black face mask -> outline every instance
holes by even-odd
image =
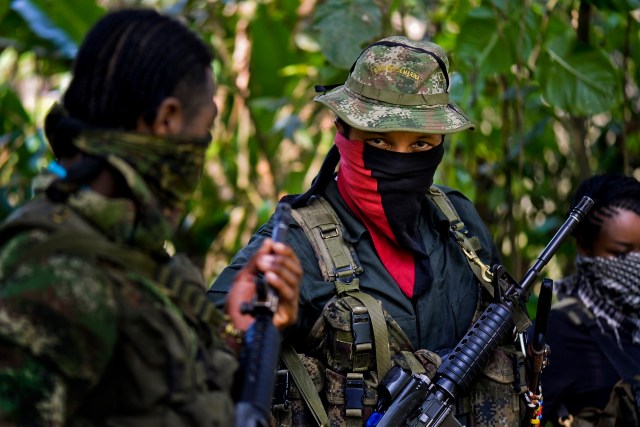
[[[394,277],[405,294],[411,297],[420,293],[432,281],[433,277],[423,240],[418,231],[418,218],[426,191],[432,185],[435,172],[443,157],[444,150],[441,144],[428,151],[413,153],[399,153],[375,148],[361,141],[350,141],[338,134],[335,140],[341,155],[341,165],[338,174],[338,186],[343,197],[349,206],[364,223],[371,234],[378,253],[390,274]],[[412,269],[408,264],[408,252],[411,256]]]
[[[428,151],[409,154],[385,151],[366,144],[364,148],[363,158],[365,168],[371,170],[371,177],[377,181],[377,191],[382,197],[382,206],[398,244],[403,247],[419,252],[424,252],[422,239],[417,237],[417,220],[426,191],[432,185],[436,169],[443,157],[443,146],[439,145]]]

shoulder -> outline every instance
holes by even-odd
[[[470,214],[478,215],[475,207],[472,201],[464,194],[459,190],[454,188],[441,185],[435,185],[436,188],[442,191],[452,204],[458,212],[460,216],[464,216]]]
[[[78,251],[67,251],[64,242],[58,242],[56,230],[68,228],[73,231],[74,226],[68,227],[61,221],[58,225],[47,216],[55,210],[56,205],[40,201],[35,201],[14,212],[0,227],[0,236],[8,238],[0,245],[0,297],[4,302],[11,301],[24,307],[31,305],[47,309],[30,311],[29,316],[46,316],[57,310],[61,316],[93,316],[92,310],[111,306],[114,301],[108,286],[110,281],[101,267],[90,253]],[[66,233],[62,238],[58,240],[69,240]]]
[[[478,212],[471,200],[460,191],[450,187],[439,185],[435,185],[436,189],[441,192],[452,207],[456,215],[464,224],[469,231],[471,236],[474,236],[481,240],[481,245],[487,252],[491,254],[492,263],[499,262],[499,256],[491,233]],[[447,217],[447,203],[440,203],[440,207],[433,196],[431,197],[432,205],[431,212],[435,219],[452,221],[452,219]]]
[[[565,297],[552,305],[550,315],[556,322],[561,322],[568,326],[579,326],[585,323],[585,317],[591,317],[592,315],[588,310],[577,298],[571,297]]]
[[[117,309],[116,297],[108,277],[95,265],[81,256],[62,253],[53,253],[24,257],[47,240],[47,234],[39,230],[29,230],[15,237],[0,249],[0,298],[2,306],[0,320],[0,336],[3,341],[22,348],[29,353],[39,357],[44,355],[63,375],[94,380],[97,373],[105,364],[115,342]]]

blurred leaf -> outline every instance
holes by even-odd
[[[319,5],[315,12],[315,28],[318,32],[318,39],[324,54],[329,61],[339,68],[349,69],[367,43],[374,41],[382,34],[382,16],[379,8],[375,1],[369,0],[328,0]]]
[[[457,41],[457,56],[465,61],[471,61],[479,70],[482,75],[487,75],[508,70],[513,61],[512,51],[505,38],[501,37],[496,30],[498,23],[491,9],[483,6],[473,10],[462,24],[464,31],[459,34]]]
[[[587,3],[594,5],[598,9],[615,11],[620,12],[629,12],[636,9],[640,8],[640,0],[583,0]]]
[[[1,21],[9,10],[9,1],[11,0],[0,0],[0,21]]]
[[[98,6],[95,1],[79,0],[51,1],[42,0],[13,0],[10,7],[21,15],[25,22],[36,35],[53,43],[63,55],[69,58],[75,57],[78,47],[86,33],[100,16],[104,13],[104,9]]]
[[[586,47],[570,51],[565,55],[550,47],[545,50],[545,54],[539,64],[540,79],[545,99],[549,103],[570,113],[579,116],[589,115],[611,110],[617,106],[620,96],[618,84],[620,77],[606,55],[599,49]]]
[[[0,139],[0,146],[5,142],[4,138],[6,133],[21,129],[30,123],[30,117],[23,105],[18,95],[8,84],[2,84],[0,87]]]

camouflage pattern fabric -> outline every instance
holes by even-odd
[[[425,42],[417,42],[401,36],[393,36],[375,43],[365,50],[357,60],[352,71],[344,85],[318,96],[314,100],[325,105],[349,125],[361,130],[392,131],[408,131],[439,134],[447,134],[475,128],[459,107],[449,99],[448,59],[444,51],[436,44]]]
[[[577,415],[573,416],[571,427],[617,427],[636,426],[640,425],[640,415],[636,408],[636,397],[630,384],[621,379],[612,389],[609,400],[605,408],[603,409],[592,407],[587,407],[581,410]],[[635,381],[640,382],[640,375],[635,377]]]
[[[121,132],[101,130],[86,130],[70,142],[82,152],[103,158],[122,174],[137,199],[144,205],[152,203],[155,198],[167,208],[180,208],[186,199],[191,196],[201,177],[206,152],[212,137],[199,138],[180,135],[158,136],[133,132]],[[56,114],[67,115],[66,111],[62,105],[57,102],[51,110]]]
[[[354,339],[351,307],[356,307],[361,303],[351,296],[345,294],[334,298],[324,306],[323,314],[317,321],[309,335],[307,343],[312,350],[307,354],[298,354],[309,374],[326,410],[331,425],[344,427],[364,425],[377,406],[379,380],[376,370],[375,352],[367,351],[358,351]],[[426,374],[430,379],[442,361],[438,355],[427,350],[420,350],[413,352],[411,343],[398,325],[388,313],[383,310],[384,317],[389,334],[389,348],[392,355],[392,363],[397,364],[409,371]],[[303,426],[314,425],[314,420],[297,386],[291,381],[289,387],[289,405],[284,411],[282,407],[274,408],[274,424],[280,426]],[[348,377],[355,374],[362,379],[361,416],[349,416],[346,409],[347,398],[346,392]]]
[[[204,320],[174,292],[163,286],[152,277],[123,267],[90,252],[78,253],[60,250],[47,253],[37,250],[56,234],[37,227],[19,232],[0,244],[0,415],[3,425],[47,425],[221,426],[230,425],[233,419],[233,404],[230,391],[237,364],[234,353],[219,338],[220,323]],[[88,242],[127,243],[131,253],[152,254],[169,268],[173,277],[185,277],[189,283],[204,291],[204,279],[194,266],[181,260],[177,263],[160,251],[168,226],[151,222],[150,217],[161,221],[156,202],[140,176],[133,173],[129,176],[138,192],[147,193],[147,223],[136,223],[134,202],[121,199],[107,199],[88,190],[71,195],[66,204],[54,204],[45,200],[35,200],[9,218],[9,224],[18,222],[31,205],[39,203],[35,211],[41,213],[43,223],[50,222],[65,232],[76,233]]]
[[[144,182],[164,206],[171,208],[180,207],[192,194],[200,179],[204,165],[205,153],[210,141],[210,137],[205,138],[171,137],[159,137],[134,133],[93,131],[80,136],[74,143],[80,150],[92,154],[105,157],[109,163],[122,172],[124,167],[117,159],[122,159],[144,178]],[[130,173],[126,172],[125,177],[131,183]]]

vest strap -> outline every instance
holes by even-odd
[[[470,267],[474,274],[490,295],[494,297],[493,276],[490,267],[486,264],[477,256],[476,252],[480,247],[480,243],[476,236],[468,237],[468,230],[456,211],[452,203],[441,189],[435,186],[431,186],[427,192],[427,196],[448,219],[450,223],[450,231],[464,254]]]
[[[284,342],[281,348],[281,356],[287,368],[291,374],[295,382],[310,410],[318,426],[325,427],[330,427],[329,418],[325,410],[319,395],[308,372],[290,343]]]

